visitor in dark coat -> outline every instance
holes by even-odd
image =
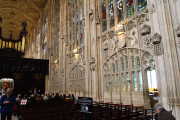
[[[13,108],[16,102],[16,97],[12,95],[12,89],[8,88],[6,94],[2,96],[0,100],[1,108],[1,120],[6,120],[7,117],[7,120],[12,120],[12,118]]]
[[[156,104],[154,108],[155,110],[155,114],[156,112],[155,116],[155,120],[176,120],[174,116],[173,116],[171,111],[167,111],[161,104]]]

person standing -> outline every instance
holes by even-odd
[[[173,116],[171,111],[167,111],[161,104],[157,103],[154,107],[155,111],[155,120],[176,120],[174,116]]]
[[[12,118],[13,108],[16,102],[16,100],[15,96],[12,95],[13,89],[12,88],[8,88],[5,94],[5,95],[2,96],[0,100],[1,108],[1,120],[6,120],[7,117],[7,120],[12,120]]]

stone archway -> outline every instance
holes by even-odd
[[[72,67],[71,71],[69,73],[69,77],[68,90],[69,92],[74,94],[78,96],[81,96],[85,94],[84,91],[85,93],[85,68],[81,65],[74,65],[76,66]]]
[[[145,74],[146,69],[150,67],[154,67],[154,63],[153,62],[154,60],[152,55],[147,51],[137,48],[122,48],[124,49],[120,49],[111,56],[107,58],[105,62],[104,63],[104,68],[103,66],[104,72],[104,95],[105,101],[117,102],[121,101],[120,102],[124,104],[145,105],[148,100],[145,94],[145,91],[148,90],[148,85],[147,79]]]

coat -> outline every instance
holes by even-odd
[[[7,97],[5,94],[4,96],[2,96],[0,100],[1,108],[1,113],[12,113],[13,112],[13,108],[15,104],[16,100],[14,96]],[[4,103],[7,102],[9,103]]]
[[[158,120],[176,120],[174,116],[173,116],[171,111],[166,111],[164,108],[162,111],[157,114],[156,113],[155,119]]]

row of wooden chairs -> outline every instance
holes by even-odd
[[[82,113],[81,114],[79,105],[72,103],[74,102],[70,102],[60,101],[62,102],[50,103],[43,103],[30,106],[26,107],[23,107],[20,109],[22,117],[25,120],[152,120],[153,118],[153,110],[149,109],[146,109],[142,106],[125,105],[121,104],[101,103],[94,103],[92,109],[92,113]]]

